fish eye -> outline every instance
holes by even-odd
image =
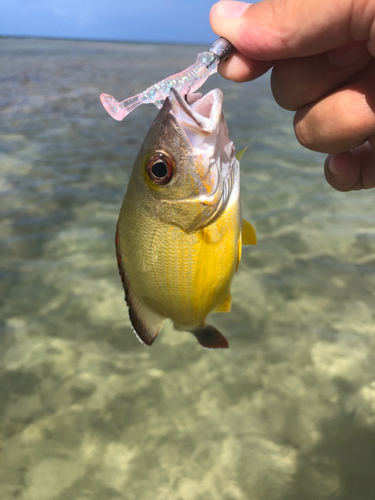
[[[173,174],[173,164],[171,158],[164,153],[160,152],[152,156],[149,160],[146,167],[147,174],[151,181],[156,184],[164,185],[170,182],[172,178]]]

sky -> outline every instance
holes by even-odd
[[[215,40],[216,36],[211,29],[209,23],[209,10],[216,0],[0,0],[0,35],[89,39],[154,42],[191,43],[210,44]]]

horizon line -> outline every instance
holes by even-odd
[[[123,40],[119,39],[91,38],[62,37],[56,36],[47,36],[39,35],[41,36],[29,35],[6,35],[0,34],[0,39],[7,38],[25,39],[54,40],[66,41],[91,42],[99,42],[112,43],[141,44],[163,45],[200,46],[207,44],[203,42],[178,42],[156,41]],[[212,45],[212,41],[208,46]]]

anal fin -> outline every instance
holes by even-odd
[[[255,230],[251,224],[247,221],[244,219],[242,219],[242,244],[245,245],[256,245],[257,241]]]
[[[162,328],[165,318],[154,312],[137,297],[133,291],[128,279],[123,263],[119,241],[119,229],[117,224],[116,236],[115,241],[118,267],[125,293],[125,298],[128,308],[130,321],[135,332],[141,341],[147,345],[151,345]]]
[[[194,329],[189,331],[195,335],[199,342],[203,347],[211,349],[214,348],[228,348],[228,343],[226,338],[213,326],[209,324],[203,324],[203,325]]]
[[[230,312],[232,299],[230,292],[228,292],[228,293],[224,300],[213,312]]]

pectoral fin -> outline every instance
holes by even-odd
[[[249,147],[248,145],[247,147],[246,147],[237,153],[236,154],[236,159],[240,162],[241,159],[243,155]]]
[[[244,219],[242,219],[242,244],[245,245],[256,245],[257,241],[255,230],[251,224],[247,221]]]
[[[147,345],[151,345],[162,328],[165,318],[157,314],[141,301],[134,293],[130,284],[123,264],[120,246],[119,243],[119,231],[117,225],[116,237],[115,241],[116,245],[116,252],[119,271],[125,292],[125,300],[128,306],[129,316],[133,329],[141,341]]]
[[[231,304],[232,300],[230,291],[224,300],[213,312],[230,312],[231,308]]]
[[[228,344],[227,340],[214,326],[207,324],[203,324],[202,326],[189,331],[194,334],[198,340],[198,341],[203,347],[211,349],[214,348],[227,348]]]
[[[235,272],[237,272],[242,255],[242,234],[240,233],[238,241],[237,258],[236,267]]]

